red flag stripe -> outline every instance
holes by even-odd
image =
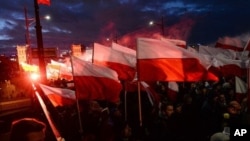
[[[51,3],[50,0],[37,0],[38,4],[41,4],[50,6]]]

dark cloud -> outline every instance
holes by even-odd
[[[149,27],[148,23],[151,19],[160,23],[162,17],[164,18],[165,36],[169,38],[176,38],[185,40],[190,44],[198,43],[207,44],[213,43],[220,37],[229,36],[234,37],[238,36],[245,40],[249,39],[250,24],[250,20],[248,20],[250,3],[244,0],[185,0],[123,0],[51,0],[51,6],[40,5],[40,16],[51,15],[51,21],[41,20],[43,35],[44,47],[50,47],[69,48],[72,43],[90,45],[96,42],[105,43],[107,38],[119,39],[124,45],[132,45],[137,36],[158,37],[161,33],[160,27]],[[12,50],[16,45],[25,44],[25,30],[24,7],[27,8],[29,18],[34,18],[34,7],[33,0],[13,0],[9,1],[0,1],[0,51]],[[30,24],[30,39],[32,47],[36,47],[36,36],[34,24]]]

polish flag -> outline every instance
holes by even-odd
[[[128,54],[130,54],[132,56],[136,57],[136,51],[132,49],[121,45],[116,43],[112,42],[112,47],[111,45],[112,49]]]
[[[219,48],[230,49],[236,51],[243,51],[244,49],[243,42],[239,39],[237,38],[226,37],[222,38],[219,38],[215,45],[215,47]]]
[[[138,75],[138,80],[143,81],[177,81],[175,82],[182,81],[194,81],[207,80],[218,81],[218,77],[211,73],[207,70],[211,64],[204,59],[203,59],[197,54],[190,52],[185,49],[177,47],[171,43],[164,41],[153,39],[141,38],[137,38],[137,51],[138,57],[137,55]]]
[[[239,102],[241,102],[244,97],[245,99],[248,90],[247,85],[247,83],[240,78],[236,76],[235,79],[235,92],[236,100]]]
[[[38,4],[41,4],[50,6],[51,3],[50,0],[37,0]]]
[[[69,89],[57,88],[48,86],[46,85],[40,84],[39,83],[40,87],[44,93],[46,95],[53,105],[55,107],[59,106],[72,105],[76,102],[75,91]]]
[[[109,47],[107,47],[97,43],[94,43],[94,51],[93,60],[94,64],[97,64],[106,66],[116,71],[120,80],[133,80],[135,76],[136,59],[133,55],[119,51],[113,49]]]
[[[240,60],[228,59],[223,57],[217,56],[218,57],[214,57],[212,61],[212,66],[217,69],[218,69],[219,73],[223,76],[245,76],[247,73],[247,68],[249,64],[249,60]]]
[[[73,77],[71,68],[71,64],[69,60],[64,63],[52,60],[51,59],[52,68],[56,69],[57,67],[58,71],[58,77],[62,79],[68,80],[69,81],[73,80]]]
[[[60,67],[59,76],[62,80],[63,79],[70,81],[73,80],[73,76],[71,68],[68,66],[62,66]]]
[[[73,71],[75,86],[77,95],[79,99],[88,100],[106,100],[114,103],[119,102],[120,90],[121,92],[122,86],[118,80],[118,76],[117,73],[113,70],[104,66],[93,64],[91,62],[87,62],[73,56],[72,59],[73,67]]]
[[[149,84],[144,81],[141,81],[140,83],[142,87],[143,87],[147,94],[149,101],[150,102],[152,106],[154,106],[158,107],[158,106],[160,102],[160,95],[157,93],[156,92]]]
[[[175,102],[177,101],[177,95],[179,91],[179,86],[177,82],[168,82],[167,96],[170,101]]]
[[[48,78],[58,78],[60,69],[60,66],[49,63],[46,65],[46,70]]]
[[[217,48],[205,46],[200,45],[199,48],[199,53],[208,55],[213,56],[218,56],[223,57],[229,59],[244,59],[248,58],[249,51],[236,51],[229,49]]]

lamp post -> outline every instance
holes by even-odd
[[[28,48],[28,51],[29,59],[32,59],[31,44],[30,39],[29,28],[32,24],[36,22],[35,18],[28,18],[27,14],[27,10],[25,6],[24,8],[25,18],[25,25],[26,29],[25,36],[25,41]],[[47,15],[43,17],[44,19],[49,20],[52,18],[48,15]],[[31,63],[31,60],[29,60],[29,63]]]
[[[162,15],[161,22],[162,23],[158,23],[151,21],[150,20],[149,25],[157,25],[161,27],[162,36],[164,36],[164,19]]]
[[[27,15],[27,11],[26,7],[24,7],[25,19],[26,32],[25,33],[25,39],[27,47],[27,52],[28,56],[27,54],[28,62],[30,65],[32,57],[31,55],[32,55],[31,51],[30,40],[29,31],[29,27],[31,24],[31,22],[29,22],[30,20],[34,21],[34,19],[28,19]]]
[[[43,82],[45,82],[47,78],[46,77],[46,68],[44,58],[43,42],[42,33],[42,27],[40,23],[39,10],[39,8],[37,0],[34,0],[35,14],[35,19],[36,23],[35,27],[36,29],[37,45],[38,51],[39,65],[40,73],[42,81]]]

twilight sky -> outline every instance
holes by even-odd
[[[51,15],[51,20],[40,19],[42,27],[44,48],[49,47],[57,47],[60,49],[69,49],[71,44],[83,44],[87,46],[92,46],[94,42],[105,44],[109,44],[106,38],[112,39],[123,45],[135,48],[133,43],[135,38],[140,36],[151,37],[158,37],[161,33],[161,29],[159,25],[151,26],[147,25],[152,19],[160,25],[162,16],[164,20],[165,37],[169,38],[185,40],[189,44],[194,44],[199,43],[205,45],[210,45],[216,42],[218,38],[227,37],[239,38],[246,42],[250,37],[250,22],[249,18],[250,14],[250,3],[246,0],[51,0],[51,6],[39,5],[40,9],[40,17]],[[34,18],[34,0],[0,0],[0,54],[7,53],[15,51],[16,45],[25,45],[25,28],[24,7],[26,7],[29,20]],[[36,48],[36,40],[35,23],[30,21],[29,31],[30,35],[31,46]]]

